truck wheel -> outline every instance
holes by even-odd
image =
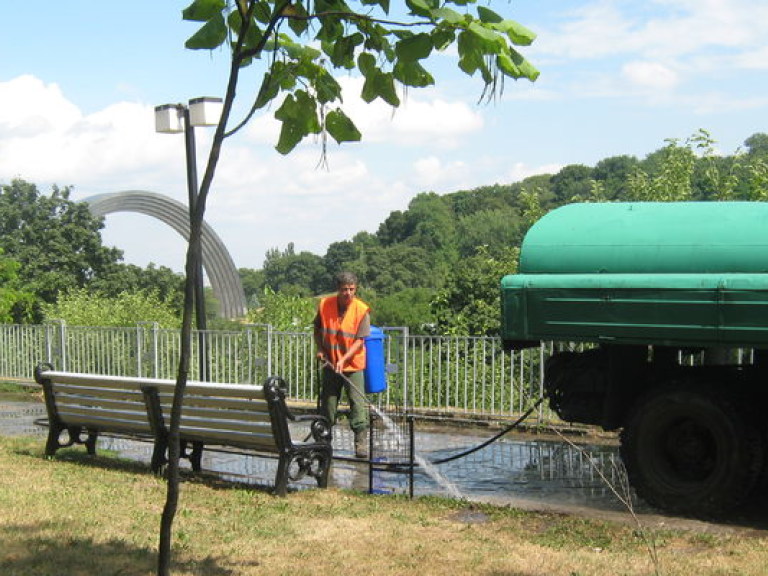
[[[706,518],[721,517],[732,511],[747,498],[758,480],[763,460],[763,448],[759,433],[747,414],[732,397],[709,388],[679,388],[656,391],[635,407],[621,434],[621,454],[630,482],[639,496],[651,505],[670,512]]]

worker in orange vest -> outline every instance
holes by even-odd
[[[321,412],[327,417],[331,426],[335,425],[338,405],[342,392],[346,391],[350,407],[349,424],[354,433],[355,456],[359,458],[368,458],[367,432],[369,424],[364,393],[364,371],[366,364],[365,338],[370,335],[370,307],[356,296],[358,278],[351,272],[341,272],[336,276],[337,294],[320,300],[314,323],[314,337],[317,348],[317,357],[323,364],[320,403]]]

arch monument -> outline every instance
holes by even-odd
[[[187,206],[171,198],[158,193],[136,190],[95,195],[84,199],[94,216],[102,217],[115,212],[137,212],[156,218],[169,225],[188,241],[190,228],[189,221],[189,212]],[[236,267],[224,243],[210,226],[204,221],[202,232],[202,265],[210,281],[213,291],[220,303],[219,315],[228,318],[238,318],[245,315],[247,308],[243,287]]]

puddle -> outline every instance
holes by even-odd
[[[441,482],[418,466],[415,471],[413,490],[415,495],[437,495],[459,497],[472,501],[481,501],[537,508],[564,506],[612,511],[625,511],[623,506],[597,472],[596,467],[613,484],[618,485],[620,470],[618,453],[615,446],[585,445],[579,450],[560,441],[531,439],[519,440],[509,435],[467,456],[434,467],[447,482]],[[230,480],[260,485],[272,483],[276,468],[274,460],[234,454],[205,451],[202,467]],[[466,431],[415,431],[415,453],[427,462],[438,461],[477,446],[489,437]],[[333,486],[368,491],[370,484],[368,464],[352,461],[352,434],[341,424],[335,431],[335,455],[341,458],[334,462],[331,480]],[[0,435],[46,435],[46,429],[35,425],[33,420],[45,417],[44,405],[8,401],[0,404]],[[99,448],[113,451],[124,457],[149,462],[151,455],[151,445],[126,439],[104,437],[99,440]],[[408,494],[410,487],[407,474],[373,470],[373,492],[387,494]],[[314,486],[313,479],[303,479],[298,486]],[[645,511],[643,503],[634,499],[637,513]]]

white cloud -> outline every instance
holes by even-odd
[[[56,84],[46,84],[30,76],[22,76],[8,82],[0,83],[0,109],[3,137],[0,141],[0,178],[22,177],[65,185],[72,184],[89,186],[110,184],[119,187],[133,186],[146,182],[147,167],[155,166],[164,158],[169,159],[175,156],[173,143],[154,134],[152,111],[149,107],[131,103],[118,103],[85,117],[76,106],[65,98]]]
[[[768,6],[762,3],[745,0],[659,0],[642,3],[612,0],[596,0],[582,5],[564,14],[562,26],[551,30],[542,30],[534,46],[535,50],[548,54],[580,59],[603,58],[626,54],[640,55],[647,58],[678,57],[691,54],[710,47],[730,47],[748,50],[764,43],[768,16]]]
[[[531,166],[518,162],[513,164],[509,170],[502,175],[501,183],[512,183],[519,182],[529,177],[542,174],[555,174],[563,168],[563,164],[547,164],[539,166]]]
[[[633,61],[625,64],[622,69],[622,76],[633,85],[644,88],[659,89],[664,90],[674,88],[679,82],[679,77],[677,73],[669,67],[658,62],[640,61]]]
[[[419,188],[427,190],[438,190],[463,188],[466,181],[468,170],[467,164],[463,161],[444,162],[436,156],[432,155],[420,158],[413,163],[414,182]]]

